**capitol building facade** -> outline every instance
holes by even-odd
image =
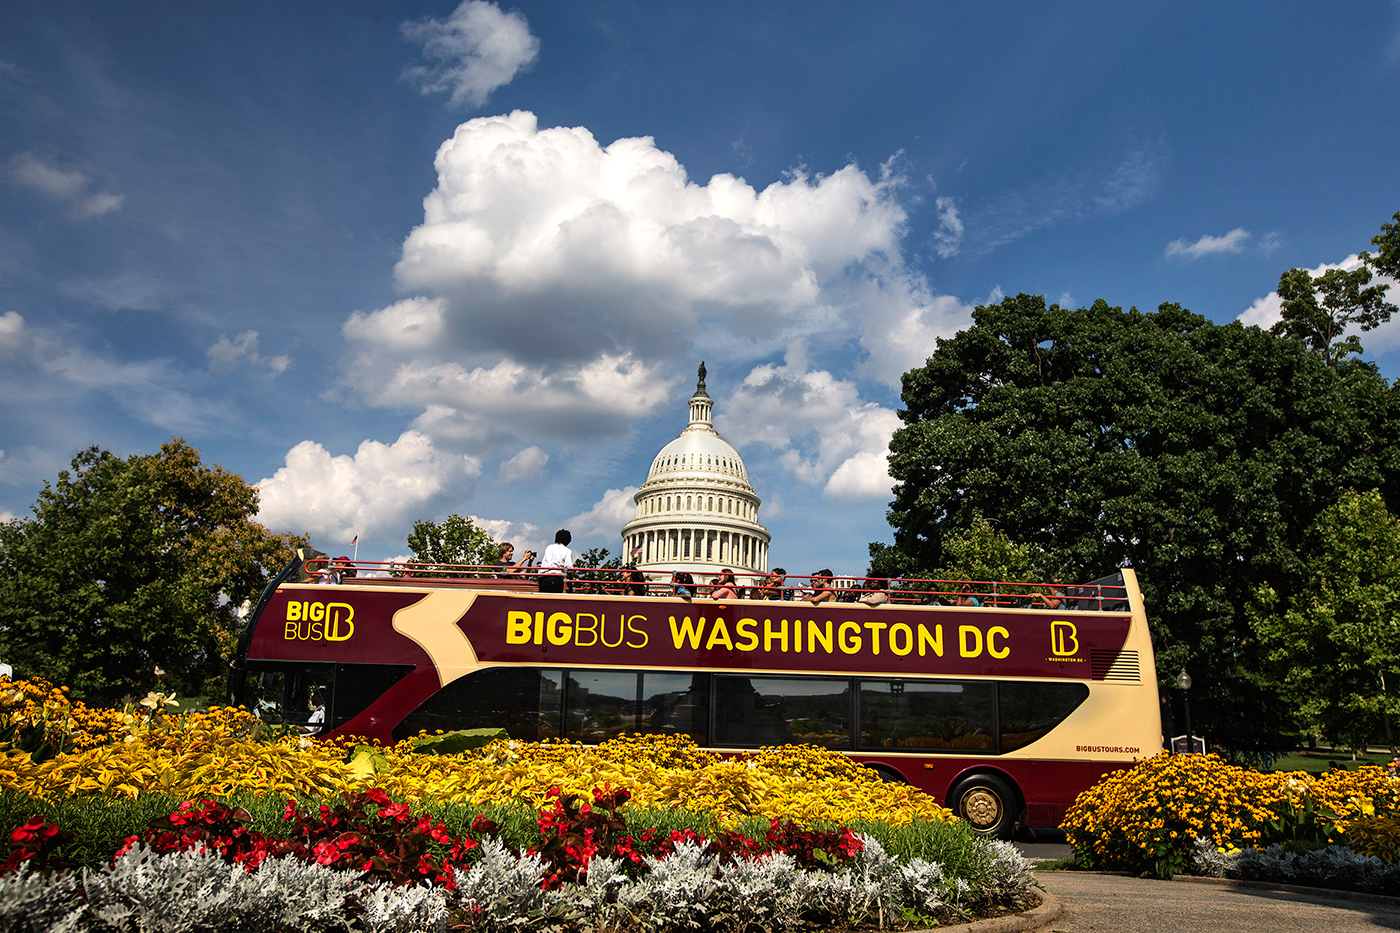
[[[712,421],[712,402],[705,388],[705,366],[701,363],[696,391],[689,401],[689,424],[655,456],[646,481],[635,495],[636,513],[622,529],[623,551],[640,570],[654,573],[686,571],[697,577],[714,574],[726,567],[740,575],[740,586],[746,583],[742,575],[766,572],[771,534],[758,520],[760,499],[749,483],[745,467],[736,450],[715,432]]]

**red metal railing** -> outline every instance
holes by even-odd
[[[932,605],[997,608],[1028,608],[1094,610],[1125,608],[1126,590],[1120,585],[1091,584],[1073,585],[1055,581],[1037,583],[913,578],[856,577],[827,578],[816,575],[785,575],[732,572],[733,584],[739,599],[812,600],[831,592],[825,601],[860,603],[863,596],[873,604]],[[320,557],[307,560],[303,568],[314,583],[333,570],[342,574],[341,584],[374,585],[378,583],[449,581],[464,584],[472,579],[533,586],[541,573],[538,567],[502,567],[494,565],[436,564],[416,562],[344,561]],[[711,599],[721,587],[717,577],[680,584],[673,573],[650,573],[628,569],[574,568],[567,572],[564,591],[577,594],[650,596],[682,595],[694,599]]]

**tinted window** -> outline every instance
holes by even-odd
[[[511,738],[529,741],[558,737],[561,700],[561,671],[527,668],[488,668],[459,678],[437,692],[395,727],[392,735],[395,741],[415,735],[420,731],[451,730],[477,728],[505,728]]]
[[[699,744],[708,744],[709,695],[707,674],[644,673],[642,677],[641,716],[638,732],[688,735]]]
[[[960,751],[994,751],[994,716],[993,685],[989,683],[919,680],[860,681],[861,746],[868,748],[897,748]]]
[[[814,744],[829,748],[851,748],[849,680],[843,679],[799,679],[721,675],[716,677],[716,709],[715,742],[722,745],[753,746],[788,743]]]
[[[635,672],[576,670],[568,672],[566,708],[567,738],[593,745],[640,729],[639,675]]]
[[[412,665],[338,664],[335,670],[334,699],[331,720],[331,728],[338,728],[358,715],[401,679],[413,671]]]
[[[1005,752],[1023,747],[1037,740],[1059,724],[1089,696],[1089,687],[1081,683],[1049,683],[1003,682],[998,685],[1001,738],[1001,751]]]
[[[251,666],[246,677],[242,702],[266,723],[306,726],[314,733],[324,729],[327,708],[333,695],[334,667],[328,664],[308,665],[279,665]]]

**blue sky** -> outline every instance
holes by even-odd
[[[0,518],[22,514],[75,452],[93,443],[126,455],[182,435],[213,461],[262,486],[263,520],[339,553],[359,531],[363,559],[401,555],[412,520],[470,513],[518,543],[541,544],[567,523],[581,546],[611,547],[654,452],[682,428],[697,363],[706,360],[719,429],[744,455],[774,538],[771,560],[795,572],[864,570],[867,541],[889,539],[884,447],[897,420],[899,374],[968,322],[973,306],[1020,290],[1078,306],[1100,297],[1121,306],[1177,301],[1217,321],[1269,322],[1280,272],[1346,263],[1400,206],[1400,4],[1224,4],[642,4],[617,2],[192,4],[10,3],[0,10]],[[1400,321],[1364,336],[1368,354],[1391,379],[1400,374]]]

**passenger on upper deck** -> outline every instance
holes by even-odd
[[[1031,607],[1054,610],[1065,607],[1066,603],[1064,587],[1060,578],[1052,578],[1049,596],[1037,593],[1031,595]]]
[[[809,598],[813,605],[818,605],[824,602],[835,602],[836,594],[832,586],[833,575],[831,569],[823,569],[812,573],[811,578],[811,589]]]
[[[964,584],[961,589],[958,597],[956,601],[956,605],[961,606],[980,607],[981,603],[980,599],[972,593],[971,584]]]
[[[539,592],[556,593],[564,593],[565,573],[574,566],[574,556],[568,546],[571,542],[571,533],[566,529],[560,529],[555,536],[555,542],[547,547],[540,564],[538,583]]]
[[[733,571],[728,569],[722,569],[715,581],[715,585],[709,594],[710,598],[718,600],[731,600],[739,598]]]
[[[498,574],[518,574],[524,572],[525,566],[535,558],[534,552],[527,550],[519,561],[512,564],[510,562],[515,550],[513,543],[509,542],[502,542],[498,547],[498,559],[493,566],[497,568]]]
[[[884,590],[884,583],[880,580],[871,577],[865,581],[864,588],[865,592],[856,601],[867,606],[877,606],[889,602],[889,597]]]
[[[329,565],[319,581],[323,585],[340,585],[348,578],[352,579],[356,576],[356,572],[349,556],[339,556],[329,563]]]
[[[762,580],[758,588],[758,598],[766,600],[782,600],[790,598],[791,592],[782,586],[786,579],[786,572],[784,568],[774,568],[769,575]]]
[[[674,572],[672,581],[673,587],[673,594],[685,600],[689,601],[695,594],[695,587],[693,576],[687,572]]]
[[[647,576],[633,565],[629,570],[628,582],[624,589],[625,595],[636,596],[649,596],[649,582]]]

